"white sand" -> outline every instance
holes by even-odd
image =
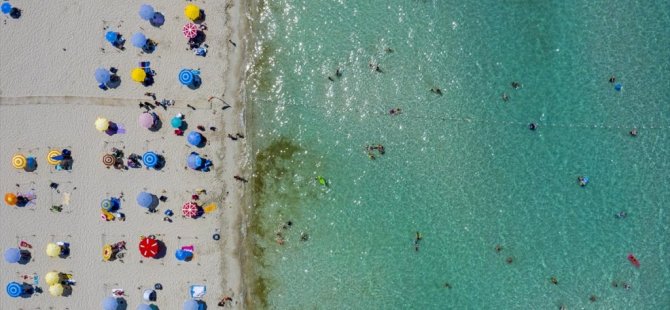
[[[142,303],[141,290],[160,282],[165,289],[158,291],[157,305],[162,309],[179,309],[188,296],[191,283],[207,285],[207,294],[203,299],[212,310],[223,296],[233,296],[235,308],[245,308],[239,254],[242,215],[243,185],[233,179],[246,165],[245,140],[231,141],[225,134],[244,132],[243,78],[246,25],[244,0],[195,1],[206,13],[208,56],[202,58],[187,50],[181,28],[187,21],[183,14],[185,2],[169,0],[147,2],[166,16],[166,24],[159,29],[140,19],[137,13],[140,3],[133,1],[17,1],[11,2],[24,11],[20,20],[0,17],[0,52],[0,193],[34,190],[37,196],[34,206],[20,208],[1,205],[0,210],[0,251],[16,246],[19,239],[32,243],[33,261],[23,265],[0,262],[0,286],[12,281],[23,282],[20,275],[37,273],[43,293],[29,298],[10,299],[3,291],[0,309],[100,309],[100,302],[115,288],[124,288],[129,310]],[[175,136],[169,123],[175,113],[183,113],[191,131],[196,125],[215,126],[218,131],[204,133],[210,144],[196,151],[214,161],[214,169],[208,173],[185,169],[186,157],[194,148],[187,145],[186,138]],[[113,147],[123,148],[127,155],[152,150],[165,156],[167,164],[161,171],[138,169],[123,171],[104,168],[100,157]],[[156,133],[138,127],[139,101],[145,101],[144,92],[155,92],[158,98],[176,99],[175,107],[155,109],[164,124]],[[152,55],[139,55],[139,50],[126,41],[126,51],[119,52],[105,41],[103,27],[107,25],[120,32],[129,40],[133,32],[141,30],[159,45]],[[219,209],[198,219],[181,218],[181,206],[197,188],[207,189],[202,202],[217,202]],[[76,283],[69,297],[51,297],[43,277],[51,269],[72,274]],[[125,222],[103,222],[100,218],[100,201],[121,192],[125,194],[121,210],[128,217]],[[167,255],[161,259],[145,259],[138,252],[139,235],[155,235],[167,245]],[[96,67],[117,67],[122,81],[120,87],[105,92],[97,88],[93,73]],[[44,160],[50,148],[73,150],[74,166],[72,172],[56,171]],[[142,60],[150,61],[157,74],[154,85],[146,88],[130,79],[129,70]],[[134,201],[141,190],[169,197],[166,203],[160,203],[158,214],[148,214]],[[102,262],[102,244],[122,240],[128,242],[124,262]],[[177,74],[182,67],[200,68],[203,84],[198,90],[190,90],[178,83]],[[109,136],[95,130],[93,123],[98,115],[124,125],[128,133]],[[16,153],[36,156],[39,166],[34,173],[11,168],[11,157]],[[45,245],[53,240],[71,243],[71,257],[64,259],[50,258],[45,255]],[[195,245],[194,261],[178,262],[173,255],[178,246]],[[61,204],[66,193],[71,198],[61,213],[49,212],[50,205]],[[162,210],[174,210],[173,223],[163,221]],[[207,100],[211,95],[221,98],[233,107],[222,111],[222,99]],[[48,187],[51,182],[59,183],[60,194]],[[221,233],[221,241],[211,239],[214,232]],[[237,43],[237,48],[228,43],[229,39]]]

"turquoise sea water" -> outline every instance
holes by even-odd
[[[277,309],[557,309],[563,304],[569,309],[670,309],[670,180],[670,114],[670,1],[551,1],[275,0],[262,2],[254,26],[256,59],[247,83],[254,157],[252,242],[258,279],[254,291],[262,307]],[[387,152],[370,161],[364,146],[382,144]],[[578,175],[590,176],[591,183],[582,188],[576,183]],[[642,264],[638,270],[626,259],[633,252]],[[608,80],[613,74],[624,87],[619,93]],[[421,232],[420,251],[414,251],[415,232]],[[316,175],[325,176],[330,186],[319,186]],[[403,114],[390,116],[389,109],[400,107]],[[627,135],[634,126],[639,130],[638,138]],[[619,220],[613,215],[626,210],[628,217]],[[382,74],[370,69],[369,64],[379,64]],[[524,87],[513,90],[511,81],[519,81]],[[530,122],[538,123],[537,131],[527,130]],[[431,87],[441,87],[442,96],[431,92]],[[277,231],[286,242],[277,245]],[[511,98],[505,103],[500,97],[504,92]]]

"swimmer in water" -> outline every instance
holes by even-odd
[[[618,219],[623,219],[627,217],[627,213],[625,211],[621,211],[614,215]]]
[[[504,92],[501,96],[502,100],[505,102],[509,101],[509,96],[505,93]]]
[[[337,68],[336,73],[336,75],[338,78],[342,76],[342,72],[340,68]]]
[[[414,245],[415,249],[415,251],[419,251],[420,242],[422,239],[422,235],[417,230],[415,237]]]
[[[537,129],[537,124],[535,123],[530,123],[528,126],[529,130],[534,131]]]
[[[391,115],[397,115],[402,113],[400,112],[402,112],[400,108],[394,108],[389,111],[390,116]]]
[[[616,82],[616,78],[613,74],[609,79],[609,83],[614,83]]]
[[[629,132],[630,136],[635,137],[638,135],[638,132],[636,128],[634,128]]]
[[[511,85],[514,89],[518,89],[521,88],[522,85],[518,82],[517,81],[513,81],[511,84]]]
[[[443,95],[443,94],[440,88],[436,87],[432,87],[430,91],[434,93],[439,95]]]

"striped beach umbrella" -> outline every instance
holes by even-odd
[[[179,73],[178,78],[180,83],[187,86],[193,85],[194,79],[195,81],[195,76],[192,71],[193,70],[187,69],[182,69]]]
[[[109,261],[111,258],[113,254],[113,250],[111,245],[110,244],[106,244],[103,246],[103,250],[102,255],[104,261]]]
[[[158,161],[159,159],[157,154],[151,151],[147,151],[142,157],[144,165],[149,168],[151,168],[155,167],[158,163]]]
[[[48,164],[49,163],[51,165],[58,165],[60,162],[60,160],[53,159],[53,158],[61,155],[61,152],[57,150],[50,150],[47,154],[46,159]]]
[[[199,30],[197,25],[193,23],[189,22],[190,23],[185,24],[182,29],[182,32],[186,38],[191,39],[195,38],[197,35]]]
[[[111,154],[105,154],[104,156],[103,154],[102,160],[103,164],[108,167],[114,165],[116,161],[116,158]]]
[[[25,156],[22,154],[17,154],[12,157],[12,164],[14,168],[19,169],[23,169],[25,168],[27,164],[27,160]]]
[[[16,282],[9,282],[6,288],[6,291],[9,296],[13,298],[17,298],[23,294],[23,286],[20,284]]]
[[[198,205],[194,202],[186,202],[182,207],[182,212],[183,216],[190,218],[194,218],[197,216],[198,212]]]
[[[101,208],[105,210],[110,211],[113,207],[112,201],[109,199],[103,199],[101,203]]]
[[[140,241],[139,246],[139,250],[142,256],[149,258],[153,258],[154,257],[158,254],[159,248],[158,242],[156,239],[152,238],[144,238]]]

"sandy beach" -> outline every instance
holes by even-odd
[[[128,1],[95,1],[58,2],[12,1],[22,12],[21,19],[1,16],[0,37],[2,42],[13,42],[0,45],[0,173],[0,188],[3,193],[30,194],[36,197],[23,207],[4,205],[0,209],[0,225],[4,232],[0,238],[3,252],[22,243],[32,258],[25,264],[0,262],[0,284],[14,282],[33,284],[44,291],[25,298],[0,298],[0,309],[101,309],[101,300],[111,295],[113,289],[123,289],[127,309],[134,309],[141,303],[154,304],[160,309],[179,309],[190,296],[190,285],[206,285],[206,294],[198,300],[213,309],[224,296],[232,297],[226,308],[245,308],[240,258],[241,222],[243,218],[244,183],[234,179],[234,175],[246,175],[246,138],[229,139],[228,134],[245,136],[243,86],[247,32],[245,1],[165,1],[147,2],[166,17],[164,25],[155,28],[138,16],[139,3]],[[184,6],[189,3],[197,4],[205,13],[207,56],[199,58],[189,49],[181,28],[188,21],[184,14]],[[127,155],[154,151],[166,159],[162,169],[132,168],[124,169],[106,168],[101,157],[112,152],[112,148],[120,149]],[[43,277],[52,270],[72,275],[71,293],[59,297],[51,296]],[[94,70],[98,68],[116,67],[121,81],[118,87],[102,91],[94,77]],[[105,221],[101,219],[101,200],[119,196],[125,220]],[[140,237],[151,235],[163,242],[164,249],[158,258],[144,258],[137,249]],[[71,171],[58,171],[47,162],[47,152],[54,150],[71,150],[73,161]],[[131,80],[130,71],[147,60],[156,73],[153,85],[146,87]],[[182,207],[200,190],[205,190],[196,201],[200,206],[215,205],[214,209],[195,219],[182,217]],[[190,89],[180,84],[177,75],[182,68],[199,69],[202,83],[198,89]],[[140,31],[157,44],[156,51],[148,54],[129,44],[132,34]],[[187,168],[186,156],[195,151],[213,164],[209,173]],[[126,241],[126,248],[121,259],[102,261],[103,245]],[[136,197],[142,191],[166,198],[157,203],[155,214],[139,206]],[[36,157],[37,168],[30,172],[12,167],[12,157],[16,154]],[[69,243],[70,253],[66,258],[47,257],[45,247],[52,242]],[[138,125],[138,116],[147,110],[156,113],[162,124],[152,131]],[[122,131],[112,135],[96,130],[94,123],[99,116],[118,124]],[[125,50],[116,49],[105,41],[105,32],[111,29],[126,37]],[[152,100],[144,92],[155,93],[158,101],[162,99],[174,100],[174,105],[141,109],[138,104]],[[175,135],[169,121],[180,113],[188,125],[184,136]],[[192,131],[199,131],[208,142],[201,147],[189,145],[185,136]],[[175,250],[191,246],[194,259],[186,262],[175,259]],[[142,293],[157,283],[162,285],[154,302],[143,301]],[[167,208],[174,212],[170,222],[164,219]],[[50,210],[52,206],[61,206],[61,212]]]

